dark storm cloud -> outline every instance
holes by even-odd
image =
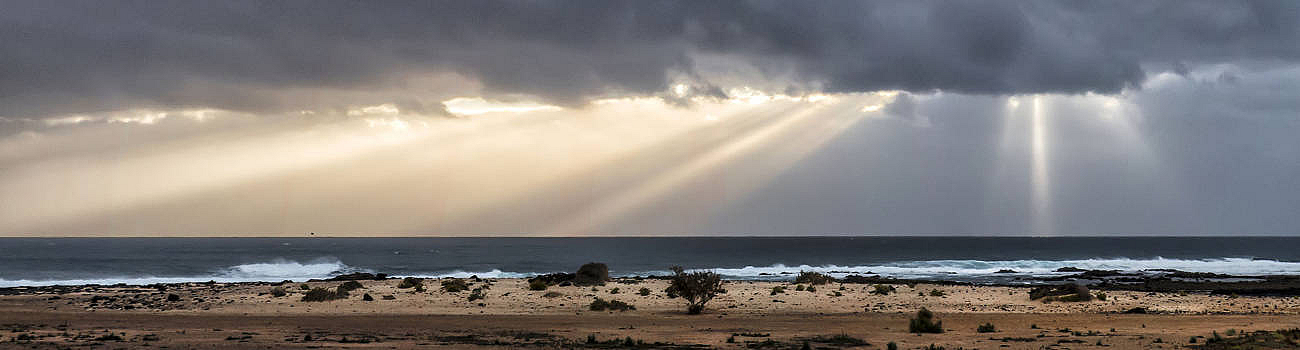
[[[531,95],[556,104],[577,105],[597,97],[656,94],[681,78],[714,92],[725,72],[703,71],[699,58],[713,54],[764,73],[786,72],[778,83],[793,89],[850,92],[892,89],[990,94],[1054,92],[1113,92],[1142,83],[1152,66],[1186,71],[1186,65],[1223,62],[1294,61],[1300,58],[1300,1],[1052,2],[964,2],[958,1],[854,2],[579,1],[539,2],[458,1],[433,2],[252,1],[38,1],[6,3],[0,14],[0,116],[20,118],[143,107],[206,107],[245,111],[282,111],[306,108],[340,108],[354,104],[397,103],[420,111],[440,111],[439,99],[469,92],[502,97]],[[414,77],[447,72],[465,78],[464,84],[413,85]]]

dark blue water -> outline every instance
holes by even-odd
[[[1094,269],[1138,270],[1164,268],[1192,271],[1240,274],[1300,274],[1300,238],[1296,237],[898,237],[792,237],[780,238],[697,237],[691,238],[0,238],[0,286],[99,283],[144,283],[194,281],[271,281],[321,278],[347,272],[381,272],[399,276],[446,276],[521,277],[539,273],[571,272],[584,262],[606,262],[614,275],[664,274],[674,264],[693,269],[711,269],[733,279],[788,279],[780,273],[815,270],[839,274],[871,272],[894,277],[981,280],[1001,269],[1013,269],[1024,275],[1051,275],[1055,269],[1066,266]]]

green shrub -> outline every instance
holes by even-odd
[[[671,287],[682,297],[688,302],[688,314],[698,314],[702,312],[707,302],[723,291],[721,276],[716,273],[707,271],[699,271],[687,273],[681,267],[675,266],[671,268],[675,273],[670,282]]]
[[[275,287],[270,290],[270,294],[274,297],[283,297],[287,295],[287,291],[284,288],[280,287]]]
[[[365,287],[356,281],[346,281],[337,287],[337,290],[341,293],[348,293],[355,290],[364,288]]]
[[[548,298],[553,298],[562,296],[563,294],[558,292],[552,291],[545,293],[541,296]]]
[[[832,277],[823,273],[808,271],[801,271],[799,275],[795,278],[794,283],[799,284],[803,284],[818,285],[831,283],[837,281]]]
[[[802,285],[796,285],[795,291],[805,291],[805,287]]]
[[[616,288],[618,287],[612,289],[608,292],[611,294],[618,294],[620,290],[620,288]]]
[[[469,284],[463,280],[456,278],[449,278],[441,281],[441,289],[444,291],[453,293],[463,291],[469,289]]]
[[[299,287],[300,290],[310,290],[311,288],[309,285],[305,284],[301,284]]]
[[[423,279],[414,277],[405,277],[397,286],[397,288],[402,289],[415,288],[419,287],[423,287]]]
[[[987,333],[996,332],[995,326],[991,323],[984,323],[986,324],[982,324],[977,327],[977,332],[982,333]]]
[[[933,318],[933,313],[925,308],[921,308],[917,313],[915,318],[910,319],[909,326],[909,333],[943,333],[942,322],[940,321],[935,321]]]
[[[1107,296],[1106,293],[1102,292],[1099,292],[1095,294],[1095,298],[1100,301],[1105,301],[1107,300]]]
[[[302,301],[307,302],[321,302],[346,298],[347,296],[346,292],[340,293],[340,292],[323,288],[313,288],[302,296]]]
[[[892,342],[887,343],[886,348],[888,350],[897,350],[899,349],[897,343],[890,341]]]
[[[809,292],[816,292],[816,287],[812,286],[808,286],[805,290]]]
[[[938,289],[934,289],[929,292],[930,297],[931,296],[938,297],[943,297],[947,295],[944,291]]]
[[[573,282],[576,285],[582,286],[597,285],[604,285],[605,282],[610,280],[608,268],[605,264],[593,262],[582,265],[578,270],[575,275]]]
[[[896,291],[895,287],[891,285],[878,284],[873,287],[874,289],[870,292],[871,294],[886,295]]]
[[[638,292],[639,295],[644,296],[648,296],[651,294],[651,290],[647,288],[643,287],[642,286]]]
[[[635,310],[635,306],[616,300],[606,300],[596,297],[594,301],[589,306],[589,310],[594,311],[615,310],[620,311]]]
[[[548,285],[546,282],[539,279],[537,279],[529,282],[528,286],[529,290],[536,291],[540,291],[548,289]]]
[[[771,293],[774,296],[781,293],[785,293],[785,288],[782,286],[776,286],[772,288]]]
[[[467,298],[471,302],[476,300],[485,299],[486,295],[484,293],[484,289],[481,287],[477,288],[474,288],[471,293]]]

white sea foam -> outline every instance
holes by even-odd
[[[952,260],[908,261],[855,266],[824,265],[816,266],[805,265],[791,266],[777,264],[768,266],[748,266],[737,268],[703,268],[733,279],[787,279],[801,271],[817,271],[840,277],[851,274],[873,274],[901,278],[915,278],[976,279],[1003,276],[1048,276],[1069,274],[1054,271],[1063,267],[1072,267],[1094,270],[1119,270],[1129,272],[1156,269],[1171,269],[1192,272],[1207,272],[1240,275],[1300,274],[1300,262],[1238,258],[1200,259],[1164,259],[1097,258],[1077,260],[1008,260],[1004,261]],[[163,276],[114,276],[108,277],[54,280],[0,279],[0,287],[97,284],[108,285],[122,283],[133,285],[214,281],[221,282],[236,282],[322,279],[341,274],[357,272],[383,272],[348,265],[336,259],[326,258],[304,263],[286,260],[241,264],[220,269],[209,275],[173,277]],[[394,274],[394,277],[461,278],[476,276],[483,278],[521,278],[554,271],[504,271],[493,269],[486,271],[433,271],[425,273]],[[668,271],[653,270],[615,274],[620,275],[666,275]],[[1017,274],[998,274],[998,270],[1014,270]]]

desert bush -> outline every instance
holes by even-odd
[[[929,292],[929,295],[932,296],[937,297],[941,297],[946,296],[946,294],[943,290],[934,289]]]
[[[890,341],[892,342],[887,343],[886,345],[886,349],[889,350],[898,350],[899,348],[896,342]]]
[[[805,287],[802,285],[796,285],[795,291],[805,291]]]
[[[620,311],[635,310],[635,306],[616,300],[606,300],[596,297],[594,301],[589,306],[590,311],[596,311],[613,310]]]
[[[870,292],[871,294],[886,295],[896,291],[896,288],[891,285],[878,284],[873,287],[874,289]]]
[[[371,295],[367,293],[368,294],[363,294],[362,300],[365,301],[374,301],[374,299]]]
[[[1106,293],[1102,292],[1097,292],[1099,293],[1095,293],[1094,298],[1100,301],[1105,301],[1107,300],[1107,296]]]
[[[651,294],[651,290],[647,288],[643,287],[642,286],[638,292],[639,295],[644,296],[648,296]]]
[[[671,268],[675,274],[671,279],[670,284],[677,293],[688,302],[688,314],[698,314],[702,312],[706,303],[722,291],[722,283],[721,276],[716,273],[707,271],[697,271],[688,273],[681,267],[675,266]]]
[[[340,293],[348,293],[355,290],[364,288],[365,287],[358,282],[354,280],[352,281],[347,281],[338,286],[337,289]]]
[[[1056,301],[1074,302],[1091,301],[1093,297],[1087,286],[1073,283],[1062,284],[1064,285],[1050,286],[1043,286],[1032,289],[1029,293],[1031,301],[1041,299],[1045,302]]]
[[[545,293],[541,296],[548,298],[553,298],[562,296],[563,294],[558,292],[552,291],[550,292]]]
[[[808,286],[805,290],[809,292],[816,292],[816,287],[814,286]]]
[[[538,291],[546,290],[548,288],[548,284],[544,281],[540,280],[533,280],[528,283],[529,290]]]
[[[346,292],[340,293],[335,290],[331,290],[323,288],[314,288],[304,294],[301,301],[308,302],[321,302],[346,298],[347,296]]]
[[[275,287],[271,289],[270,290],[270,294],[274,297],[283,297],[287,295],[287,291],[284,288],[280,287]]]
[[[774,286],[771,291],[771,295],[773,295],[774,296],[778,294],[785,293],[785,288],[782,286]]]
[[[467,298],[468,301],[474,301],[487,298],[482,287],[472,289],[470,294]]]
[[[835,278],[822,273],[811,271],[801,271],[799,275],[795,278],[794,283],[801,284],[820,285],[835,282]]]
[[[933,313],[925,308],[921,308],[917,313],[915,318],[910,319],[909,326],[909,333],[943,333],[942,322],[940,321],[935,321],[933,318]]]
[[[977,332],[982,333],[987,333],[996,332],[996,330],[995,326],[991,323],[984,323],[986,324],[982,324],[977,327]]]
[[[300,290],[309,290],[312,288],[307,284],[301,284],[299,287]]]
[[[609,291],[610,294],[618,294],[620,290],[620,288],[617,288],[617,287],[610,290]]]
[[[423,279],[414,277],[407,277],[402,279],[402,280],[397,286],[397,288],[402,289],[415,288],[423,286]]]
[[[441,281],[441,289],[444,291],[453,293],[463,291],[469,289],[469,284],[463,280],[456,278],[449,278]]]
[[[580,286],[601,285],[610,280],[607,264],[592,262],[581,266],[576,273],[574,278],[573,283]]]

